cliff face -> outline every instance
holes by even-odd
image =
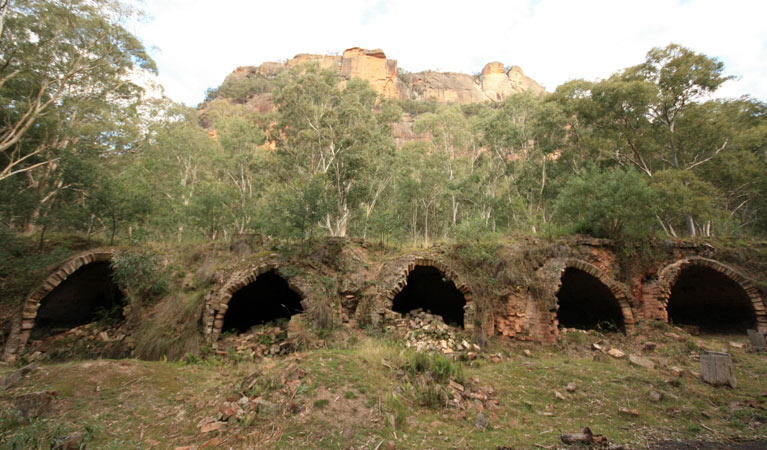
[[[367,80],[375,91],[387,98],[397,98],[405,100],[424,100],[433,99],[439,102],[455,102],[464,104],[488,101],[499,102],[510,95],[527,91],[542,95],[545,91],[542,86],[524,74],[519,66],[513,66],[507,70],[501,62],[492,62],[486,65],[479,76],[474,76],[460,73],[427,71],[415,73],[398,72],[397,60],[388,59],[382,49],[368,50],[354,47],[344,51],[342,55],[329,55],[299,54],[285,62],[268,62],[256,67],[239,67],[227,79],[257,76],[272,78],[287,69],[308,63],[317,63],[323,68],[337,71],[343,80],[342,84],[353,77]]]
[[[519,66],[513,66],[507,72],[501,62],[491,62],[485,66],[478,77],[460,73],[426,71],[403,75],[398,86],[400,93],[399,98],[421,100],[434,99],[440,102],[455,102],[463,104],[488,101],[499,102],[511,95],[527,91],[542,95],[545,91],[542,86],[524,74]]]

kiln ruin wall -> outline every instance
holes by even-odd
[[[404,254],[375,253],[362,241],[330,239],[312,255],[300,257],[271,252],[230,258],[204,286],[204,303],[198,319],[201,339],[215,347],[222,333],[241,333],[256,325],[276,320],[306,320],[319,308],[331,316],[333,322],[347,326],[396,327],[406,314],[419,309],[441,317],[446,324],[476,336],[549,343],[558,341],[564,329],[596,330],[605,333],[632,333],[640,322],[661,321],[692,328],[702,333],[746,333],[747,328],[767,332],[767,307],[760,273],[730,252],[718,252],[712,245],[670,244],[654,251],[654,257],[636,265],[609,242],[593,239],[573,239],[556,243],[532,240],[502,246],[492,261],[468,262],[449,247],[437,247]],[[25,352],[30,341],[93,321],[105,311],[111,311],[115,320],[127,320],[134,310],[120,287],[111,278],[111,265],[116,249],[85,252],[64,262],[28,294],[14,320],[3,353],[7,361]]]

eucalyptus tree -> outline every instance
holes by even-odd
[[[575,170],[589,161],[635,169],[647,177],[662,200],[657,218],[665,232],[675,237],[682,228],[690,235],[712,233],[712,222],[730,222],[736,215],[747,221],[756,194],[752,189],[758,168],[755,153],[746,149],[747,136],[757,136],[764,116],[745,114],[759,109],[751,99],[712,100],[711,96],[731,77],[724,75],[724,64],[716,59],[675,44],[655,49],[649,51],[643,63],[623,70],[602,81],[592,82],[577,80],[561,85],[549,100],[560,104],[568,116],[569,123],[562,157]],[[731,170],[739,164],[740,170]]]
[[[270,136],[275,143],[283,181],[298,177],[308,180],[320,177],[323,183],[322,197],[325,213],[320,225],[332,236],[346,236],[356,208],[370,191],[363,183],[370,178],[365,176],[380,153],[393,147],[390,124],[399,117],[400,110],[387,103],[378,103],[377,96],[365,81],[356,79],[348,80],[341,89],[336,73],[308,64],[285,74],[278,80],[278,88],[274,98],[278,111],[278,118]]]
[[[20,174],[26,174],[25,189],[36,191],[39,204],[29,215],[33,220],[64,190],[75,187],[65,181],[63,160],[69,155],[80,156],[87,152],[102,155],[127,151],[135,144],[140,128],[135,121],[143,89],[131,81],[131,74],[141,70],[155,72],[155,65],[138,39],[125,29],[124,24],[135,12],[132,8],[114,0],[94,2],[85,0],[14,0],[3,10],[4,24],[0,37],[0,128],[0,183]]]
[[[458,105],[454,104],[439,107],[434,113],[428,112],[418,117],[414,125],[414,132],[419,133],[424,133],[429,136],[434,147],[442,156],[442,160],[445,168],[445,175],[449,184],[451,205],[450,212],[450,221],[452,228],[457,225],[460,202],[457,190],[455,185],[459,178],[466,175],[459,170],[458,163],[461,159],[467,157],[467,152],[471,148],[472,136],[469,120],[465,116]]]

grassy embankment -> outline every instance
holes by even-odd
[[[427,359],[449,374],[444,378],[417,373],[414,354],[389,336],[370,336],[360,332],[339,331],[326,349],[301,351],[284,358],[241,362],[222,355],[178,363],[129,360],[76,361],[45,365],[19,385],[0,394],[0,441],[5,448],[48,448],[50,440],[75,432],[84,433],[88,448],[167,448],[220,443],[223,448],[374,448],[383,441],[381,448],[494,448],[501,445],[525,448],[560,446],[559,433],[580,431],[585,425],[615,443],[640,447],[659,439],[767,438],[767,357],[730,346],[730,342],[746,343],[745,336],[692,336],[666,326],[641,328],[637,336],[569,333],[559,345],[545,346],[493,340],[484,354],[501,353],[501,363],[486,359],[449,363],[435,356]],[[467,386],[492,388],[499,407],[482,412],[490,424],[484,431],[474,426],[478,410],[446,408],[430,400],[423,377],[435,378],[432,384],[445,385],[451,376]],[[734,360],[737,389],[709,386],[693,375],[700,370],[696,356],[704,349],[728,348]],[[10,404],[16,394],[52,389],[59,393],[52,412],[43,418],[25,422]],[[267,406],[228,420],[220,431],[201,433],[199,423],[216,418],[224,401],[240,399],[244,395]],[[658,365],[653,371],[591,350],[592,341],[651,358]],[[659,344],[654,352],[642,352],[642,346],[648,339]],[[672,365],[686,371],[681,378],[672,374]],[[240,384],[250,376],[250,386],[243,392]],[[7,376],[14,369],[3,367],[0,376]],[[663,395],[661,400],[652,399],[652,390]],[[576,386],[572,393],[565,388],[570,382]]]

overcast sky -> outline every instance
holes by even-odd
[[[517,66],[551,92],[562,83],[577,78],[592,80],[609,77],[616,70],[640,63],[649,49],[674,42],[724,61],[726,73],[739,78],[723,85],[721,94],[730,98],[747,94],[767,102],[767,0],[629,0],[494,0],[488,1],[414,0],[372,0],[352,1],[330,0],[217,0],[147,0],[141,5],[150,17],[129,27],[152,51],[167,96],[194,106],[203,100],[206,88],[218,86],[235,67],[289,59],[298,53],[340,53],[349,47],[380,48],[403,69],[412,72],[432,70],[478,73],[487,62],[496,61]]]

